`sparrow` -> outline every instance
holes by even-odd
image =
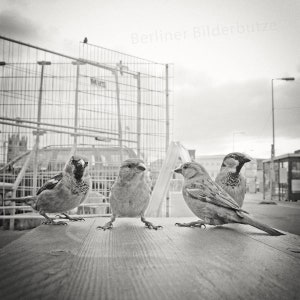
[[[109,200],[112,213],[111,219],[103,226],[98,226],[97,229],[102,229],[104,230],[113,228],[113,223],[117,217],[140,217],[142,222],[144,223],[147,228],[156,230],[163,227],[161,226],[157,226],[146,220],[144,216],[145,211],[147,208],[150,200],[152,183],[150,177],[143,160],[135,158],[131,158],[126,160],[121,164],[118,176],[111,188],[110,196]]]
[[[244,154],[237,152],[233,152],[225,156],[222,163],[220,171],[216,177],[215,182],[222,187],[224,191],[225,191],[237,202],[240,207],[242,207],[244,200],[246,192],[246,181],[245,177],[240,174],[240,172],[244,164],[251,161],[250,157]]]
[[[87,37],[85,37],[83,43],[88,43],[88,41]]]
[[[30,196],[19,198],[13,198],[6,199],[9,201],[24,202],[45,217],[46,221],[43,224],[52,225],[66,225],[67,223],[62,221],[54,222],[54,219],[50,218],[46,213],[60,213],[64,216],[59,215],[58,217],[62,219],[67,219],[73,221],[84,220],[80,217],[77,218],[69,216],[66,212],[75,208],[85,201],[91,186],[91,179],[87,171],[88,161],[84,158],[80,156],[72,156],[65,166],[62,172],[59,173],[46,182],[37,192],[36,196]]]
[[[183,196],[188,206],[196,216],[198,216],[201,220],[189,223],[176,223],[176,225],[186,227],[198,227],[205,226],[205,224],[214,225],[221,225],[229,223],[233,223],[248,224],[266,232],[269,234],[276,236],[284,234],[266,225],[247,216],[248,213],[239,206],[233,198],[216,183],[212,180],[203,166],[196,162],[186,162],[174,171],[183,175],[184,179],[183,190],[182,189]]]

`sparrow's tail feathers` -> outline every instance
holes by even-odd
[[[3,199],[3,201],[10,201],[18,203],[27,203],[25,204],[29,205],[35,209],[36,201],[37,197],[35,196],[25,196],[27,197],[10,198]]]
[[[248,224],[257,228],[268,233],[269,234],[273,236],[277,236],[284,235],[284,234],[269,226],[253,219],[248,216],[244,215],[244,217],[242,221],[244,224]]]

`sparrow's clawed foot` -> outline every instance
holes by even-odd
[[[98,226],[95,228],[100,229],[104,230],[104,231],[108,229],[112,229],[113,227],[113,223],[111,221],[107,222],[104,226]]]
[[[197,220],[199,221],[196,221],[188,223],[175,223],[176,226],[183,227],[193,227],[191,228],[197,227],[202,228],[203,225],[203,228],[207,228],[206,227],[205,223],[201,220]]]
[[[81,217],[72,217],[64,213],[61,215],[56,215],[57,218],[62,219],[67,219],[71,221],[85,221],[85,219]]]
[[[61,221],[56,222],[45,213],[44,212],[40,212],[41,215],[45,217],[46,220],[42,222],[42,224],[49,225],[69,225],[65,222]]]
[[[43,222],[42,223],[42,224],[47,225],[68,225],[67,222],[60,221],[56,222],[54,220],[50,219],[50,220],[48,219]]]
[[[148,221],[143,217],[141,217],[141,221],[145,224],[146,228],[151,229],[157,230],[163,228],[162,226],[158,225],[157,226],[152,223]]]

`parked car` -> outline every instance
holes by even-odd
[[[110,189],[118,174],[120,163],[125,159],[138,157],[133,149],[125,147],[122,148],[116,147],[77,146],[77,153],[86,157],[89,162],[89,169],[92,179],[92,190],[99,192],[107,201]],[[66,162],[71,152],[72,147],[68,146],[63,147],[53,146],[49,146],[39,150],[37,163],[38,167],[37,178],[37,186],[40,187],[48,180],[63,169]],[[28,157],[29,153],[14,161],[11,165],[0,172],[0,182],[14,183],[21,169]],[[29,164],[17,191],[17,196],[24,196],[32,194],[33,178],[33,159]]]

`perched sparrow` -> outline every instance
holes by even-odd
[[[237,202],[240,207],[242,207],[244,200],[246,192],[246,180],[240,173],[241,169],[243,165],[251,160],[247,155],[241,153],[236,152],[227,154],[222,163],[220,171],[215,180],[215,182],[219,185]]]
[[[280,232],[270,227],[251,218],[244,213],[248,213],[239,207],[239,206],[230,195],[223,190],[219,185],[212,181],[206,170],[199,163],[193,162],[188,162],[175,170],[175,172],[182,174],[184,178],[183,193],[184,198],[188,206],[197,217],[201,218],[201,220],[189,223],[175,223],[179,226],[190,227],[198,226],[197,227],[205,226],[205,224],[214,225],[221,225],[229,223],[235,223],[248,224],[266,232],[271,235],[283,235]]]
[[[144,213],[148,206],[150,200],[151,188],[151,181],[143,160],[132,158],[124,161],[121,166],[118,177],[112,187],[110,195],[110,205],[112,212],[111,220],[103,226],[99,226],[96,228],[105,230],[107,229],[111,229],[116,218],[117,217],[141,217],[141,221],[150,229],[154,229],[156,230],[162,226],[155,226],[144,218]]]
[[[88,43],[88,41],[87,37],[85,37],[83,43]]]
[[[62,213],[65,217],[59,216],[61,218],[68,219],[72,221],[83,220],[82,218],[73,218],[66,214],[66,212],[75,208],[81,204],[86,199],[90,189],[91,181],[90,177],[86,169],[88,162],[83,158],[79,156],[72,156],[62,172],[56,175],[44,184],[38,191],[36,196],[31,196],[12,199],[13,198],[8,199],[9,201],[24,202],[36,210],[47,219],[43,224],[51,224],[56,225],[61,224],[65,225],[67,222],[54,222],[54,220],[48,217],[46,213]]]

